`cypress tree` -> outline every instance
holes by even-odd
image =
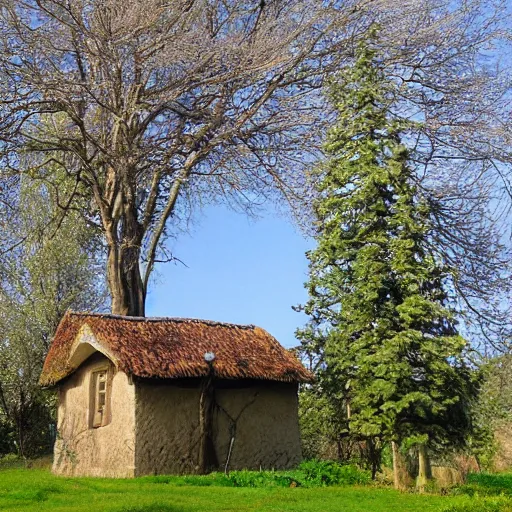
[[[354,64],[329,83],[329,96],[337,113],[337,121],[328,132],[324,148],[328,160],[318,169],[317,186],[318,198],[315,203],[317,248],[309,252],[309,300],[303,308],[312,320],[298,335],[303,344],[323,353],[322,388],[338,402],[342,398],[346,405],[345,418],[349,434],[359,439],[380,440],[400,444],[417,445],[420,458],[420,470],[425,471],[425,450],[462,442],[469,425],[467,402],[471,393],[471,373],[462,360],[466,342],[458,333],[448,294],[450,273],[432,247],[429,203],[422,196],[409,163],[410,155],[402,140],[411,124],[391,115],[390,108],[396,91],[394,83],[386,78],[375,52],[370,43],[359,47]],[[419,474],[421,486],[426,475]]]

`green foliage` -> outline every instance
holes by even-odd
[[[481,366],[482,382],[478,399],[473,406],[473,434],[470,439],[472,452],[477,456],[480,466],[486,469],[493,469],[494,461],[499,447],[494,435],[496,431],[512,422],[512,357],[509,353],[485,360]]]
[[[63,314],[68,308],[94,310],[106,300],[102,264],[98,257],[97,246],[98,240],[96,231],[75,211],[69,212],[64,217],[53,189],[49,189],[41,182],[23,181],[14,185],[11,194],[13,200],[9,210],[9,217],[1,233],[1,243],[12,248],[0,257],[0,428],[11,430],[7,442],[0,442],[0,454],[14,452],[23,457],[34,457],[50,451],[55,435],[54,394],[40,389],[38,382],[44,359],[54,332]],[[74,185],[65,176],[61,176],[61,194]]]
[[[257,488],[274,487],[320,487],[340,485],[368,484],[371,480],[370,472],[359,469],[354,465],[343,465],[333,461],[321,461],[311,460],[302,462],[296,470],[291,471],[252,471],[246,470],[232,471],[227,474],[216,472],[206,475],[196,475],[180,476],[164,475],[141,477],[139,481],[162,484],[204,486],[237,487]]]
[[[409,165],[409,151],[401,141],[410,125],[392,114],[390,106],[396,93],[395,85],[385,78],[375,51],[369,46],[360,46],[355,64],[341,73],[330,83],[329,96],[338,113],[337,123],[329,130],[324,148],[329,160],[317,172],[317,199],[314,206],[317,220],[317,247],[309,253],[309,300],[303,309],[311,318],[310,324],[298,333],[304,352],[319,350],[323,359],[319,372],[321,390],[336,403],[344,402],[351,414],[344,414],[347,429],[356,438],[394,440],[443,445],[448,442],[462,444],[470,427],[469,406],[476,384],[463,358],[466,342],[457,332],[455,314],[450,305],[449,289],[451,272],[433,246],[429,205],[417,186],[413,170]]]
[[[343,404],[337,404],[333,398],[325,396],[317,386],[308,386],[302,388],[299,393],[299,423],[301,434],[302,450],[303,456],[307,459],[323,458],[327,455],[335,456],[332,452],[334,446],[338,446],[341,443],[340,436],[343,432],[343,422],[338,420],[343,417]]]
[[[482,410],[482,413],[486,420],[491,420],[495,426],[503,422],[507,422],[512,421],[512,354],[505,354],[487,360],[482,367],[484,379],[481,390],[479,404]]]
[[[0,420],[0,464],[2,460],[2,455],[7,454],[13,453],[15,450],[15,430],[13,425],[7,420]]]
[[[25,461],[13,453],[0,457],[0,469],[9,469],[20,468],[25,467]]]
[[[480,473],[472,473],[468,475],[468,483],[472,483],[480,485],[482,487],[489,488],[500,489],[507,492],[508,494],[512,495],[512,473],[490,473],[482,472]]]
[[[300,463],[299,469],[304,475],[304,482],[311,486],[348,485],[362,485],[371,483],[371,473],[360,469],[353,465],[343,465],[333,461],[322,461],[313,460]]]
[[[512,509],[512,500],[505,498],[494,497],[496,498],[472,499],[468,499],[461,503],[451,505],[442,509],[442,512],[510,512]]]
[[[512,474],[477,473],[473,473],[468,475],[466,484],[458,486],[453,489],[452,493],[457,494],[464,494],[471,497],[478,496],[505,496],[512,497]]]
[[[469,497],[464,501],[457,505],[453,505],[445,509],[444,512],[508,512],[512,511],[512,474],[473,473],[468,475],[467,482],[454,488],[450,491],[452,495],[463,495]]]
[[[299,481],[286,473],[269,471],[263,471],[259,472],[255,471],[232,471],[226,478],[235,487],[295,487],[299,485]]]
[[[182,485],[173,482],[180,477],[171,476],[168,484],[163,484],[161,480],[150,481],[151,477],[131,479],[69,478],[56,477],[47,470],[0,470],[0,510],[11,510],[31,512],[61,511],[72,512],[93,512],[150,511],[185,510],[189,512],[219,511],[298,512],[337,512],[341,511],[360,512],[437,512],[452,504],[465,503],[468,497],[424,495],[398,492],[391,489],[375,486],[281,487],[241,488],[224,486]],[[275,472],[287,475],[291,472]]]

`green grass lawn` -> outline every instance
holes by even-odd
[[[461,504],[476,499],[466,496],[450,496],[403,494],[387,488],[368,486],[327,487],[319,488],[239,488],[185,484],[177,478],[165,479],[154,478],[122,479],[67,478],[54,476],[47,469],[0,469],[0,510],[15,511],[71,511],[162,512],[204,512],[208,511],[239,512],[251,511],[366,512],[416,512],[441,511],[451,505]]]

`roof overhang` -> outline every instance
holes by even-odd
[[[96,337],[88,325],[84,324],[80,329],[71,347],[68,362],[69,367],[73,368],[77,368],[87,359],[96,352],[99,352],[109,359],[117,366],[117,360],[112,354]]]

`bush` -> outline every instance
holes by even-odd
[[[335,485],[358,485],[371,483],[371,475],[369,471],[362,470],[354,465],[345,465],[332,461],[322,461],[310,460],[302,463],[296,470],[284,471],[254,471],[244,470],[232,471],[226,475],[220,472],[215,472],[208,475],[186,475],[182,476],[170,475],[163,475],[140,477],[137,481],[159,484],[206,486],[245,487],[259,488],[266,487],[319,487]]]
[[[494,492],[494,494],[501,494],[512,495],[512,474],[502,474],[480,473],[472,473],[474,474],[469,474],[467,480],[469,485],[483,487]]]
[[[232,471],[227,475],[227,479],[236,487],[296,487],[301,485],[300,478],[294,477],[288,474],[284,474],[280,472],[268,471],[262,471],[258,472],[254,471]]]
[[[310,485],[317,486],[367,484],[371,482],[371,472],[359,469],[356,465],[343,465],[334,461],[322,461],[312,460],[301,463],[298,469],[303,475],[304,481]]]
[[[443,512],[512,512],[512,475],[508,474],[473,473],[468,475],[467,483],[456,487],[451,492],[451,494],[458,495],[467,495],[468,499],[466,502],[446,508]]]
[[[25,468],[25,461],[15,454],[9,454],[2,457],[0,454],[0,469],[10,469]]]
[[[254,471],[243,470],[239,471],[233,471],[226,475],[224,473],[216,472],[205,475],[186,475],[182,476],[168,475],[148,476],[140,478],[137,480],[149,483],[162,484],[202,486],[241,487],[295,487],[301,485],[299,479],[283,472],[267,471]]]
[[[512,475],[508,474],[475,473],[468,475],[467,482],[468,483],[454,487],[450,494],[461,495],[467,495],[471,497],[475,496],[486,497],[498,496],[507,497],[512,497]]]
[[[6,421],[0,420],[0,457],[6,455],[11,454],[16,452],[16,446],[14,442],[15,436],[14,430],[12,426]]]

